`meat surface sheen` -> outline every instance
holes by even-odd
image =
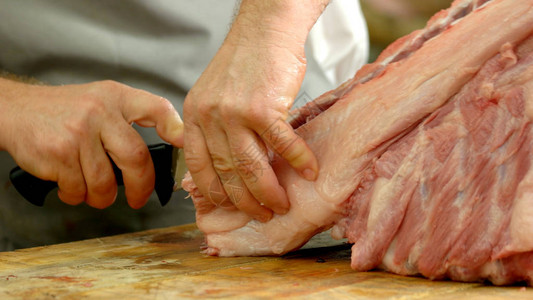
[[[457,0],[450,8],[435,15],[425,28],[398,40],[385,50],[374,64],[363,67],[354,78],[295,112],[291,123],[317,156],[320,168],[319,178],[314,182],[305,181],[279,157],[274,157],[272,165],[291,202],[291,210],[285,215],[276,215],[268,223],[259,223],[238,211],[225,209],[207,201],[199,192],[189,176],[182,184],[191,194],[197,210],[197,224],[206,236],[207,254],[224,256],[247,255],[279,255],[298,248],[319,232],[334,226],[333,235],[337,238],[347,237],[352,244],[352,267],[358,271],[380,267],[398,274],[421,274],[431,279],[449,278],[464,281],[488,279],[498,285],[524,280],[533,285],[533,174],[530,170],[533,138],[533,37],[533,0],[516,1],[508,0],[477,1]]]
[[[531,167],[533,143],[533,127],[531,123],[533,102],[533,51],[520,51],[533,45],[532,37],[515,52],[510,44],[502,46],[502,53],[489,60],[471,81],[445,105],[434,112],[413,130],[390,146],[366,171],[359,187],[345,204],[345,217],[336,224],[353,245],[352,250],[352,267],[357,270],[367,270],[380,267],[399,274],[420,274],[433,279],[448,277],[456,280],[467,281],[488,278],[498,285],[533,279],[533,171]],[[517,263],[517,261],[529,262],[529,267]]]

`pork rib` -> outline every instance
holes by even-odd
[[[197,208],[197,225],[206,234],[207,253],[221,256],[282,254],[300,247],[315,234],[335,225],[333,235],[339,238],[346,236],[352,244],[352,267],[358,271],[381,267],[400,274],[421,274],[430,278],[448,277],[464,281],[488,279],[499,285],[522,280],[533,283],[533,175],[529,153],[533,137],[530,124],[533,117],[533,0],[514,1],[506,0],[479,1],[456,0],[449,9],[434,16],[423,29],[398,40],[382,53],[376,62],[361,69],[354,78],[295,112],[291,123],[317,156],[321,172],[315,182],[305,181],[281,159],[275,158],[272,164],[280,182],[286,189],[292,208],[285,216],[276,215],[267,223],[256,222],[239,211],[228,211],[209,203],[198,191],[190,177],[182,183],[191,194]]]

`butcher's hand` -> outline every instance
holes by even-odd
[[[274,213],[283,214],[289,210],[289,202],[285,191],[280,185],[269,161],[267,148],[271,149],[284,159],[306,180],[316,180],[319,166],[314,155],[303,139],[298,136],[287,122],[288,112],[297,94],[305,73],[306,63],[304,51],[304,43],[310,29],[325,7],[328,1],[283,1],[243,0],[239,12],[225,41],[207,68],[188,94],[184,104],[185,139],[184,144],[186,162],[193,179],[202,194],[214,204],[231,209],[235,207],[260,221],[269,221]]]
[[[144,205],[154,188],[155,178],[154,168],[147,146],[141,137],[130,124],[134,122],[141,126],[156,127],[157,133],[166,141],[178,147],[183,147],[183,123],[171,103],[164,98],[111,81],[96,82],[82,85],[48,86],[30,85],[0,78],[0,150],[7,150],[22,169],[44,180],[56,181],[59,187],[58,196],[64,202],[74,205],[84,202],[93,207],[104,208],[114,203],[117,192],[116,180],[107,153],[122,171],[127,201],[132,208],[139,208]]]

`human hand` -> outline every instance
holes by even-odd
[[[306,63],[304,52],[305,38],[312,25],[324,7],[316,10],[314,18],[309,25],[302,21],[296,27],[282,22],[283,18],[264,18],[261,14],[271,9],[269,1],[242,1],[241,11],[221,48],[187,96],[184,105],[185,138],[184,143],[186,162],[192,177],[201,193],[215,205],[231,208],[236,207],[259,221],[268,221],[272,216],[272,211],[282,215],[289,210],[289,203],[284,189],[280,185],[269,161],[268,149],[272,150],[286,160],[300,175],[309,180],[317,179],[318,163],[312,151],[285,120],[303,79]],[[287,28],[287,30],[277,30],[273,27]],[[270,20],[268,24],[256,21]]]
[[[143,127],[155,127],[161,138],[177,147],[183,147],[183,125],[178,114],[170,103],[164,98],[111,81],[103,81],[80,85],[50,86],[29,85],[0,78],[0,125],[2,129],[0,136],[0,149],[8,151],[21,168],[44,180],[56,181],[59,187],[58,196],[65,203],[75,205],[85,202],[92,207],[105,208],[114,202],[117,192],[116,180],[108,154],[122,171],[126,195],[129,205],[133,208],[140,208],[145,204],[154,187],[155,179],[154,169],[148,149],[143,140],[131,125],[134,122]]]

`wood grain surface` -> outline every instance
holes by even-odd
[[[350,246],[321,237],[315,238],[302,249],[281,257],[247,257],[225,258],[209,257],[199,252],[203,239],[202,233],[193,224],[56,245],[0,253],[0,299],[121,299],[202,299],[206,298],[261,299],[279,298],[334,299],[351,297],[361,299],[533,299],[533,288],[516,286],[510,287],[497,287],[474,283],[458,283],[446,281],[432,281],[420,278],[398,276],[379,271],[367,272],[356,272],[350,269]]]

